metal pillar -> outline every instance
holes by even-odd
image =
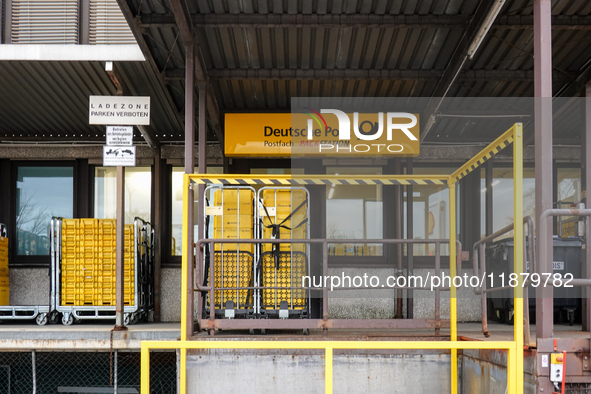
[[[591,159],[591,82],[586,85],[585,112],[585,124],[582,141],[582,164],[584,164],[581,175],[582,179],[582,187],[585,192],[583,200],[586,209],[591,208],[591,200],[588,196],[588,190],[591,185],[591,171],[589,167]],[[585,278],[591,277],[591,236],[590,232],[591,228],[591,218],[587,218],[587,223],[585,237],[586,243],[585,260]],[[584,323],[583,330],[588,332],[591,325],[591,287],[585,287],[585,309],[583,309],[583,321]]]
[[[395,231],[395,239],[401,239],[402,237],[403,216],[402,201],[402,188],[399,184],[394,187],[394,203],[396,212],[395,217],[396,222]],[[396,313],[395,318],[399,319],[403,318],[403,289],[397,289],[396,294]],[[403,271],[402,252],[402,245],[396,245],[397,267],[396,276],[400,276],[404,275]],[[401,160],[399,157],[394,160],[394,173],[397,175],[402,173]]]
[[[115,329],[124,327],[124,272],[123,268],[124,260],[124,206],[125,168],[121,166],[117,166],[117,181],[116,216],[116,318]]]
[[[537,228],[541,225],[540,218],[544,211],[552,209],[552,191],[553,187],[552,176],[552,88],[551,0],[534,0],[534,60],[535,104],[535,172],[536,208]],[[537,338],[553,338],[553,288],[541,286],[537,290],[536,307],[536,328]],[[548,231],[546,239],[538,238],[536,243],[539,273],[552,273],[552,263],[553,249],[552,232]],[[548,229],[552,228],[552,219],[548,217],[546,225]]]
[[[406,211],[407,215],[407,239],[414,239],[414,229],[413,225],[414,217],[414,210],[413,187],[412,185],[406,185],[407,207]],[[414,244],[407,244],[407,275],[409,276],[414,275]],[[407,289],[407,319],[413,319],[413,311],[414,307],[413,298],[413,289]],[[407,166],[407,174],[413,174],[413,158],[408,158],[406,162]]]
[[[31,354],[32,358],[32,394],[36,394],[37,392],[37,382],[36,363],[36,351],[32,350]]]
[[[199,104],[198,117],[199,121],[198,126],[198,173],[205,174],[207,169],[206,166],[207,129],[206,107],[207,93],[207,87],[205,81],[198,84],[199,90],[199,97],[198,106]],[[203,209],[198,209],[198,222],[197,237],[199,240],[204,238],[205,221]],[[197,310],[198,315],[201,316],[201,310],[203,305],[202,298],[202,293],[198,293]],[[202,184],[197,187],[198,199],[204,196],[205,185]],[[203,204],[200,199],[199,207],[203,207]],[[196,263],[201,265],[201,260]]]
[[[185,173],[190,174],[194,173],[194,147],[195,143],[194,118],[194,44],[186,45],[185,106],[185,152],[184,157]],[[180,328],[184,333],[184,338],[190,337],[194,331],[193,322],[194,300],[193,285],[194,263],[194,192],[193,188],[189,188],[188,195],[188,200],[186,208],[188,213],[188,223],[187,227],[188,237],[188,241],[184,246],[187,262],[187,271],[182,274],[186,275],[187,285],[186,289],[187,293],[187,304],[181,313],[185,313],[185,327]]]
[[[163,227],[163,222],[162,195],[165,189],[162,181],[163,177],[164,164],[161,157],[161,149],[159,145],[155,149],[154,176],[154,216],[153,218],[154,228],[157,229],[154,234],[154,321],[160,321],[160,314],[161,275],[162,255],[163,257],[162,244],[162,231],[159,230]]]
[[[485,230],[486,236],[493,234],[493,194],[492,186],[493,180],[493,165],[492,160],[488,160],[485,165]]]

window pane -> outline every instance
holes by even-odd
[[[413,187],[413,239],[425,240],[430,239],[449,239],[449,189],[445,186],[437,186],[431,185],[421,186],[417,185]],[[413,175],[451,175],[457,168],[453,167],[414,167],[413,171]],[[413,251],[414,256],[435,256],[436,249],[434,244],[419,244],[414,244]],[[449,245],[445,244],[441,244],[440,254],[443,256],[449,255]],[[403,226],[404,232],[404,236],[407,237],[406,213]],[[404,197],[404,211],[407,212],[407,201],[405,192]]]
[[[73,217],[73,167],[55,167],[45,166],[41,167],[23,166],[18,168],[17,173],[16,205],[17,255],[49,255],[49,248],[48,227],[52,216],[59,216],[69,218]]]
[[[347,243],[329,244],[329,254],[337,256],[383,256],[383,244],[371,244],[357,243],[351,240],[362,239],[383,239],[383,216],[382,189],[381,185],[371,186],[336,185],[334,184],[326,187],[326,234],[328,239],[343,239]],[[350,174],[378,175],[382,173],[381,168],[376,167],[358,168],[328,167],[327,174],[333,174],[337,175]]]
[[[581,201],[581,168],[558,168],[557,172],[558,196],[556,207],[562,209],[568,209],[575,208]],[[558,231],[558,235],[562,237],[577,236],[577,222],[579,218],[575,216],[557,216]]]
[[[171,235],[171,254],[174,256],[178,256],[182,255],[182,231],[183,209],[183,183],[184,167],[173,167],[172,172],[172,200]],[[194,211],[194,238],[197,242],[197,224],[198,202],[195,200]],[[207,173],[219,174],[223,173],[223,167],[207,167]],[[198,173],[198,168],[195,166],[195,173]]]
[[[513,168],[497,168],[493,170],[493,180],[492,184],[493,190],[493,233],[509,225],[514,222],[513,202],[514,198],[513,175]],[[523,170],[523,216],[530,216],[535,219],[535,170],[532,168],[527,168]],[[503,237],[509,237],[513,235],[512,231]]]
[[[125,170],[125,179],[124,208],[125,224],[132,224],[135,217],[139,217],[149,221],[151,216],[151,171],[150,167],[127,167]],[[97,167],[95,170],[94,213],[95,218],[104,219],[116,219],[116,167]]]

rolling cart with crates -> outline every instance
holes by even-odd
[[[10,289],[9,284],[9,259],[8,255],[9,241],[7,237],[7,229],[5,225],[0,222],[0,321],[7,320],[35,320],[38,325],[45,325],[48,321],[54,323],[57,321],[54,314],[50,313],[55,309],[50,295],[48,305],[26,306],[11,306],[9,300]]]
[[[116,221],[112,219],[66,219],[53,217],[51,224],[51,246],[55,249],[52,253],[52,296],[54,300],[55,312],[61,314],[63,325],[71,325],[74,321],[88,319],[114,319],[116,314]],[[134,225],[125,225],[124,244],[124,322],[128,324],[146,320],[154,307],[154,268],[153,229],[151,224],[139,218],[135,218]]]
[[[289,289],[293,287],[302,287],[302,277],[309,274],[309,244],[305,243],[279,244],[262,243],[257,245],[257,264],[255,268],[255,276],[260,287],[269,287],[258,292],[257,303],[257,311],[261,318],[288,318],[297,317],[304,318],[309,317],[310,293],[304,289]],[[258,190],[257,199],[257,238],[263,239],[308,239],[310,234],[309,223],[309,197],[307,189],[299,187],[264,187]]]
[[[216,317],[231,318],[252,318],[255,311],[255,293],[253,289],[235,290],[226,290],[222,288],[243,287],[254,287],[254,278],[255,246],[251,244],[227,243],[214,244],[214,251],[209,251],[209,245],[206,245],[203,264],[205,285],[209,285],[211,273],[210,266],[210,253],[214,253],[214,286],[221,289],[214,292]],[[224,239],[250,239],[255,238],[254,229],[254,204],[255,190],[251,187],[236,187],[210,186],[204,192],[205,196],[213,196],[213,205],[208,205],[209,199],[204,199],[204,205],[207,219],[205,225],[205,238]],[[204,313],[209,316],[210,310],[210,293],[204,297],[205,304]],[[209,237],[210,231],[214,237]]]

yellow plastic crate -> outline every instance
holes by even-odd
[[[0,256],[0,268],[4,268],[5,271],[8,272],[8,256]]]
[[[254,223],[252,214],[242,215],[218,215],[214,216],[214,229],[223,229],[224,231],[240,227],[241,229],[248,228],[252,229]]]
[[[99,219],[87,218],[83,218],[85,219],[80,219],[79,230],[82,234],[90,234],[94,235],[97,234],[97,230],[99,229]]]
[[[215,283],[215,287],[253,287],[253,270],[254,258],[253,253],[242,251],[240,253],[232,252],[216,252],[214,269]],[[253,306],[253,290],[217,290],[215,293],[215,305],[217,309],[225,308],[226,301],[231,300],[237,309],[251,309]]]
[[[0,236],[0,247],[3,247],[8,248],[9,244],[8,238],[6,237]]]
[[[0,286],[0,305],[5,306],[11,305],[10,304],[9,299],[9,295],[10,291],[9,290],[9,286]]]
[[[303,276],[307,275],[307,258],[305,253],[299,252],[278,252],[278,269],[276,263],[274,252],[266,252],[261,255],[262,261],[262,287],[291,287],[293,282],[293,287],[301,287]],[[281,301],[287,301],[289,309],[303,309],[306,305],[306,291],[303,289],[296,289],[292,291],[291,289],[267,289],[262,291],[261,307],[264,309],[278,309]]]
[[[8,276],[8,269],[9,261],[7,257],[0,257],[0,276]]]
[[[225,205],[236,206],[239,201],[240,206],[247,205],[252,206],[254,198],[254,191],[249,189],[219,189],[214,192],[214,205],[217,206]]]

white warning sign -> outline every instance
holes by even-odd
[[[103,146],[103,166],[117,166],[132,167],[136,166],[136,147],[134,146],[125,147]]]
[[[133,126],[106,126],[106,145],[123,146],[129,146],[133,145]]]

